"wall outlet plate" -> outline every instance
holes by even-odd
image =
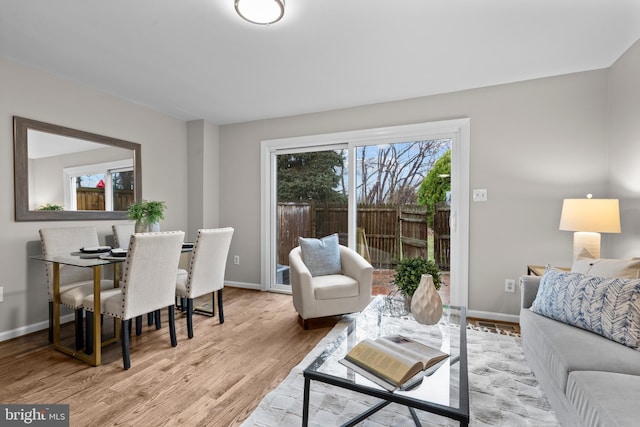
[[[473,199],[473,201],[477,202],[480,201],[487,201],[487,189],[473,189],[472,195]]]
[[[505,279],[505,292],[514,293],[515,291],[515,280],[513,279]]]

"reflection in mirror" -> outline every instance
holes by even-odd
[[[14,116],[14,136],[16,221],[37,220],[125,219],[128,205],[141,199],[140,145],[130,142]]]

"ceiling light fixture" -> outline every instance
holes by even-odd
[[[284,0],[235,0],[235,8],[239,16],[249,22],[260,25],[268,25],[279,21],[284,16]]]

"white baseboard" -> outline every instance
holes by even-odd
[[[39,322],[3,332],[0,332],[0,342],[8,340],[45,329],[48,329],[48,321]],[[229,286],[247,289],[257,290],[261,290],[260,285],[258,284],[239,282],[225,282],[225,286]],[[61,323],[65,323],[75,321],[74,312],[66,315],[61,316]]]
[[[260,284],[249,283],[243,282],[225,281],[225,286],[235,287],[239,288],[255,290],[261,290],[261,288]]]
[[[467,317],[471,317],[490,320],[508,322],[515,323],[519,323],[519,315],[515,315],[500,313],[488,312],[484,311],[472,310],[467,310]]]
[[[2,342],[14,338],[25,335],[45,329],[48,329],[48,320],[28,325],[11,330],[0,333],[0,342]],[[66,323],[75,320],[74,312],[63,316],[61,316],[61,323]]]

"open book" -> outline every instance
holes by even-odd
[[[400,335],[394,335],[379,338],[375,340],[365,340],[357,344],[340,362],[379,385],[390,391],[395,390],[418,373],[449,357],[449,355],[439,350]]]

